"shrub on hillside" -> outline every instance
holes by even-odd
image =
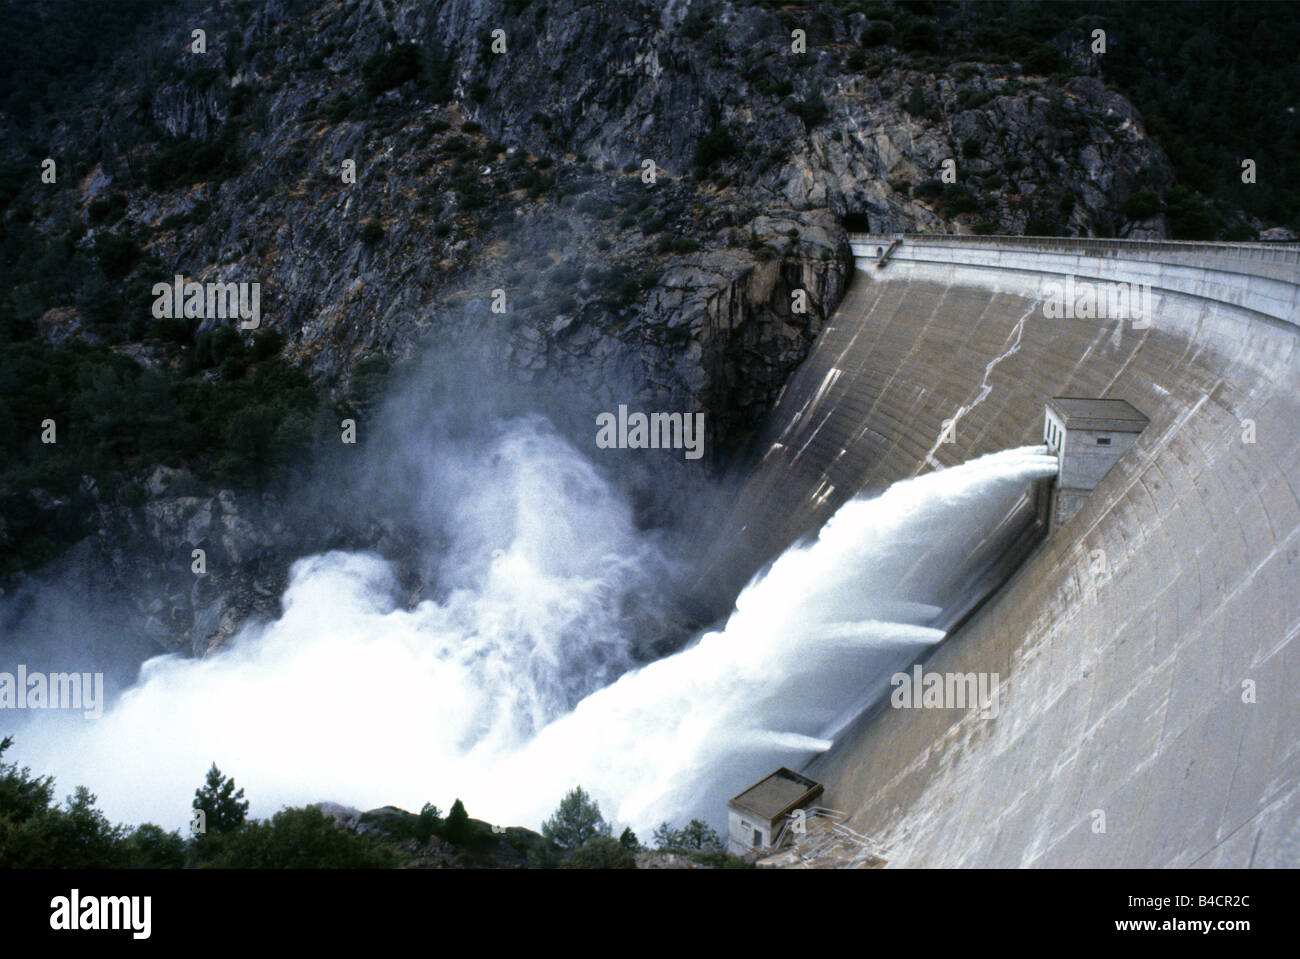
[[[1127,220],[1138,221],[1149,219],[1162,211],[1163,206],[1157,193],[1149,189],[1143,189],[1130,194],[1122,204],[1121,211]]]
[[[286,808],[276,813],[270,820],[247,823],[236,832],[223,836],[214,855],[201,865],[212,868],[287,869],[383,868],[395,865],[398,860],[393,850],[377,840],[357,834],[339,825],[318,808],[311,806],[303,808]]]
[[[739,151],[739,147],[728,128],[720,124],[704,135],[698,143],[693,154],[693,165],[700,169],[707,170],[717,163],[736,155]]]
[[[569,857],[560,863],[560,868],[573,869],[637,869],[635,853],[611,836],[603,835],[594,837],[573,851]]]
[[[377,52],[362,65],[362,75],[366,92],[373,98],[418,77],[421,73],[422,59],[419,46],[409,43],[396,45],[389,50]]]

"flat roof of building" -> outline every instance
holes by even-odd
[[[1149,422],[1148,418],[1125,400],[1067,397],[1053,397],[1047,403],[1063,421],[1067,429],[1100,430],[1122,432],[1141,432]]]
[[[783,766],[774,772],[732,799],[730,804],[769,821],[773,820],[821,794],[823,785]]]

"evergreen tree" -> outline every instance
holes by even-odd
[[[18,823],[24,822],[47,809],[53,800],[54,788],[52,777],[31,777],[31,768],[0,762],[0,817]],[[5,737],[0,743],[0,759],[13,742],[12,737]]]
[[[126,867],[131,868],[183,868],[186,861],[185,841],[177,831],[168,832],[155,824],[145,823],[134,830],[125,839]]]
[[[454,802],[448,814],[444,831],[445,838],[454,844],[462,844],[473,838],[473,830],[465,806],[458,797]]]
[[[205,815],[205,834],[228,834],[237,831],[245,822],[249,805],[242,788],[236,790],[233,778],[224,777],[214,762],[207,774],[204,787],[195,791],[194,808],[202,810]]]
[[[579,786],[569,792],[562,800],[554,815],[543,824],[543,835],[563,849],[572,850],[579,848],[597,836],[609,836],[612,830],[601,814],[598,804]]]
[[[681,830],[674,829],[668,822],[661,823],[653,832],[656,849],[667,851],[687,851],[722,852],[726,846],[718,833],[701,820],[693,819]]]

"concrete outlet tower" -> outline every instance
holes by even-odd
[[[1050,529],[1055,530],[1072,518],[1111,467],[1131,447],[1148,423],[1148,418],[1125,400],[1054,397],[1047,403],[1044,428],[1044,438],[1049,452],[1059,458],[1060,468],[1051,506]]]

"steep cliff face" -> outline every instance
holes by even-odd
[[[726,418],[710,382],[744,383],[747,373],[718,363],[716,325],[709,345],[693,337],[645,350],[635,333],[608,347],[598,344],[615,325],[656,331],[674,322],[657,309],[674,298],[653,295],[602,297],[584,277],[529,290],[530,270],[515,279],[523,253],[545,243],[551,263],[532,267],[622,265],[651,289],[693,266],[715,273],[717,295],[768,261],[743,252],[776,215],[799,229],[802,211],[864,217],[873,229],[971,229],[978,222],[1016,233],[1038,213],[1073,232],[1113,232],[1126,226],[1117,206],[1134,188],[1166,184],[1169,170],[1129,104],[1090,78],[1077,78],[1058,91],[998,68],[959,63],[940,76],[895,65],[886,47],[864,72],[852,72],[840,61],[862,36],[866,21],[823,5],[796,14],[743,6],[671,4],[496,3],[463,1],[444,4],[265,5],[251,14],[197,8],[190,20],[211,24],[208,55],[195,55],[173,41],[169,78],[147,94],[149,118],[172,135],[202,139],[239,126],[244,152],[238,174],[219,185],[201,182],[179,194],[131,196],[131,211],[155,228],[206,200],[212,211],[199,221],[156,233],[147,250],[201,278],[260,279],[273,300],[266,312],[313,374],[332,387],[366,354],[406,354],[430,331],[454,336],[466,303],[448,309],[447,294],[459,291],[466,302],[495,280],[510,294],[541,300],[514,330],[516,367],[539,372],[538,348],[566,333],[572,353],[573,322],[551,332],[558,315],[598,331],[588,354],[627,353],[675,393]],[[365,66],[410,44],[445,61],[453,101],[441,105],[414,76],[365,102]],[[824,217],[810,243],[832,247],[826,292],[842,291],[847,255],[833,221]],[[695,265],[662,249],[665,235],[688,246],[741,245],[742,251]],[[541,157],[555,190],[531,196],[518,185]],[[697,177],[700,141],[719,129],[730,138]],[[778,327],[792,320],[788,303],[755,302],[750,308]],[[233,51],[257,51],[224,76],[213,64]],[[131,184],[98,176],[81,199]],[[807,53],[791,53],[791,23],[807,31]],[[361,226],[373,218],[385,228],[382,241],[362,238]],[[640,234],[615,228],[634,203]],[[816,316],[835,306],[818,291],[810,298]],[[342,161],[356,163],[356,184],[342,183]],[[945,160],[955,161],[959,183],[941,180]],[[656,164],[656,183],[641,182],[641,164]],[[466,134],[438,128],[467,122],[483,129]],[[488,40],[501,29],[505,52],[492,53]],[[680,359],[714,356],[709,368]],[[787,373],[801,353],[780,359]],[[750,234],[736,245],[732,226]],[[772,395],[766,371],[759,391]]]
[[[628,405],[707,414],[707,468],[732,463],[844,294],[852,270],[844,224],[881,229],[1022,231],[1026,226],[1105,234],[1160,227],[1127,223],[1119,207],[1132,190],[1169,183],[1169,169],[1130,104],[1085,76],[1057,86],[1013,68],[970,63],[925,66],[870,38],[871,21],[826,2],[792,10],[724,3],[583,3],[578,0],[320,3],[274,2],[257,7],[197,3],[161,11],[81,110],[59,120],[53,146],[68,157],[58,187],[36,199],[31,216],[38,233],[104,259],[117,240],[139,244],[141,257],[123,262],[118,280],[134,311],[130,334],[113,348],[159,370],[187,370],[199,341],[161,346],[149,319],[147,290],[179,273],[192,280],[261,283],[263,326],[283,335],[283,355],[338,401],[356,395],[361,360],[410,358],[429,346],[484,340],[504,379],[561,385],[593,410]],[[150,506],[102,504],[99,542],[130,542],[133,549],[103,547],[104,574],[128,582],[134,554],[167,556],[136,591],[151,628],[198,650],[230,631],[231,610],[260,608],[255,595],[275,595],[288,559],[323,542],[392,546],[376,523],[343,525],[304,539],[244,516],[231,494],[212,487],[192,502],[146,488]],[[209,601],[170,582],[168,569],[182,567],[200,520],[248,601]],[[46,340],[97,335],[80,302],[48,302],[41,326]],[[193,52],[194,28],[206,30],[206,53]],[[204,317],[195,337],[230,323]]]
[[[1137,188],[1165,186],[1172,181],[1168,163],[1147,137],[1133,105],[1092,77],[1075,77],[1060,87],[1019,67],[968,62],[948,62],[942,70],[921,71],[913,59],[871,38],[871,22],[861,13],[846,15],[831,3],[776,10],[736,4],[502,4],[459,0],[432,11],[420,5],[399,5],[391,17],[397,33],[440,44],[456,58],[461,90],[475,90],[466,110],[496,136],[512,136],[538,152],[579,145],[590,158],[617,166],[650,160],[683,174],[690,169],[699,140],[722,124],[743,144],[739,160],[727,167],[738,187],[752,187],[756,203],[870,215],[873,230],[971,228],[976,214],[1003,232],[1021,232],[1035,212],[1058,212],[1060,232],[1111,233],[1126,225],[1119,205]],[[939,178],[943,160],[956,160],[959,181],[985,201],[977,209],[915,196],[912,188]],[[502,29],[507,47],[501,55],[486,52],[481,38]],[[803,32],[803,51],[795,52],[796,31]],[[505,8],[523,6],[517,18]]]

